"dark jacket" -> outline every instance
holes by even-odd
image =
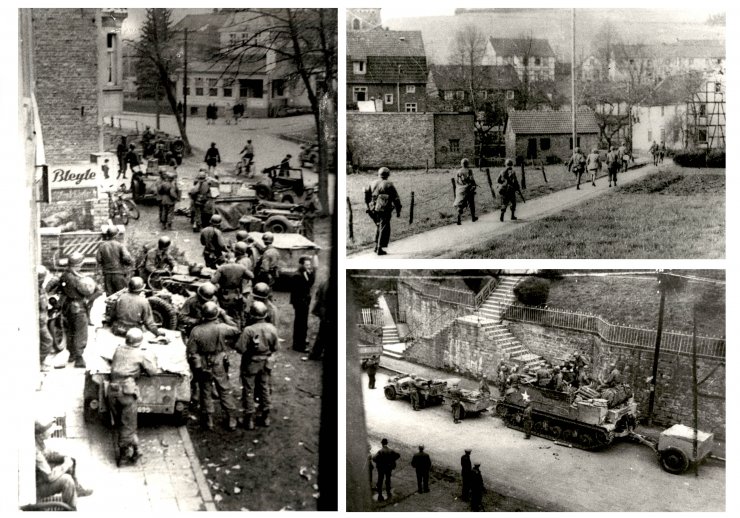
[[[154,321],[150,303],[139,293],[126,292],[121,294],[116,303],[113,310],[113,326],[123,333],[134,327],[144,327],[154,334],[158,329]]]
[[[431,468],[431,461],[430,456],[425,452],[421,451],[414,454],[411,462],[411,466],[415,468],[417,472],[429,472]]]
[[[374,455],[373,460],[379,472],[389,472],[396,468],[396,461],[400,458],[400,454],[386,446],[384,446]]]
[[[104,274],[124,274],[133,263],[132,257],[124,245],[115,240],[109,240],[101,242],[95,257],[98,265]]]
[[[213,226],[210,226],[203,229],[200,234],[200,241],[204,248],[204,253],[207,253],[215,257],[221,257],[227,250],[226,242],[221,231]]]
[[[315,280],[315,272],[300,271],[291,279],[291,290],[290,303],[294,306],[309,306],[311,299],[311,289]]]

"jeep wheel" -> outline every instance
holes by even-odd
[[[151,307],[155,324],[166,329],[175,330],[177,325],[177,313],[173,306],[163,299],[155,296],[147,299]]]
[[[188,423],[189,417],[189,402],[177,401],[175,407],[175,411],[173,414],[173,421],[176,426],[184,426]],[[180,408],[180,410],[177,409]]]
[[[266,200],[270,200],[272,196],[271,190],[267,185],[258,184],[254,188],[256,195],[259,199]]]
[[[274,234],[280,234],[289,232],[290,224],[289,220],[287,218],[280,216],[275,216],[268,219],[265,223],[265,232],[271,232]]]
[[[668,448],[660,453],[661,464],[664,470],[673,474],[682,474],[689,466],[689,460],[685,454],[680,450],[676,448]]]
[[[385,387],[384,392],[385,397],[389,400],[395,400],[397,396],[395,388],[392,386],[387,386],[389,387]]]

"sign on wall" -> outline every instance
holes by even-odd
[[[47,175],[51,201],[68,201],[98,198],[102,193],[102,188],[107,184],[99,164],[75,164],[73,165],[49,165]]]

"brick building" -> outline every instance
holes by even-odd
[[[352,31],[347,33],[347,101],[348,109],[356,109],[358,102],[376,99],[376,111],[395,112],[426,112],[426,87],[428,70],[424,46],[420,31],[390,31],[377,29],[368,31]]]
[[[512,65],[515,69],[520,80],[524,80],[525,73],[530,82],[545,81],[555,81],[555,73],[556,56],[547,39],[533,38],[498,38],[490,37],[487,43],[482,65]]]
[[[505,110],[509,106],[514,106],[516,102],[518,91],[521,86],[518,76],[513,66],[509,65],[496,66],[490,65],[475,66],[472,70],[469,66],[451,65],[429,65],[428,94],[432,97],[437,97],[453,106],[460,103],[472,106],[471,100],[473,93],[476,97],[476,101],[480,104],[490,100],[500,100]]]
[[[505,131],[506,153],[508,158],[525,159],[545,159],[548,155],[553,155],[565,161],[571,156],[573,151],[572,134],[572,117],[570,112],[562,111],[511,111],[509,115]],[[577,114],[577,145],[582,151],[597,147],[599,142],[599,129],[593,112],[581,109]]]
[[[475,140],[474,131],[473,114],[449,113],[369,113],[349,112],[347,116],[347,146],[351,152],[353,164],[360,168],[375,168],[383,166],[394,168],[450,167],[457,166],[463,157],[473,158]]]

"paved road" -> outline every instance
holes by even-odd
[[[499,221],[500,211],[481,215],[476,223],[472,223],[469,218],[460,226],[454,224],[437,228],[398,240],[392,239],[387,249],[388,255],[378,256],[369,249],[348,255],[348,259],[396,259],[441,258],[450,257],[451,254],[465,251],[492,238],[507,234],[533,222],[607,193],[609,189],[606,177],[597,180],[596,188],[586,183],[579,191],[574,187],[566,189],[522,203],[519,198],[516,213],[518,221],[513,222],[509,220],[511,212],[507,211],[504,224]],[[619,181],[622,185],[641,179],[658,170],[656,166],[649,165],[620,174]]]
[[[712,462],[701,465],[699,479],[690,474],[677,476],[666,473],[660,467],[651,449],[631,443],[616,443],[603,452],[589,452],[557,446],[550,441],[534,437],[527,442],[520,432],[506,428],[501,420],[484,414],[455,425],[448,407],[436,407],[414,412],[407,401],[389,401],[384,398],[382,389],[388,374],[378,373],[376,390],[363,389],[368,434],[375,442],[378,437],[387,437],[391,443],[401,443],[411,447],[422,442],[435,463],[459,470],[459,458],[466,447],[473,448],[473,461],[479,461],[488,485],[494,491],[550,509],[566,509],[570,511],[725,511],[725,466]]]

